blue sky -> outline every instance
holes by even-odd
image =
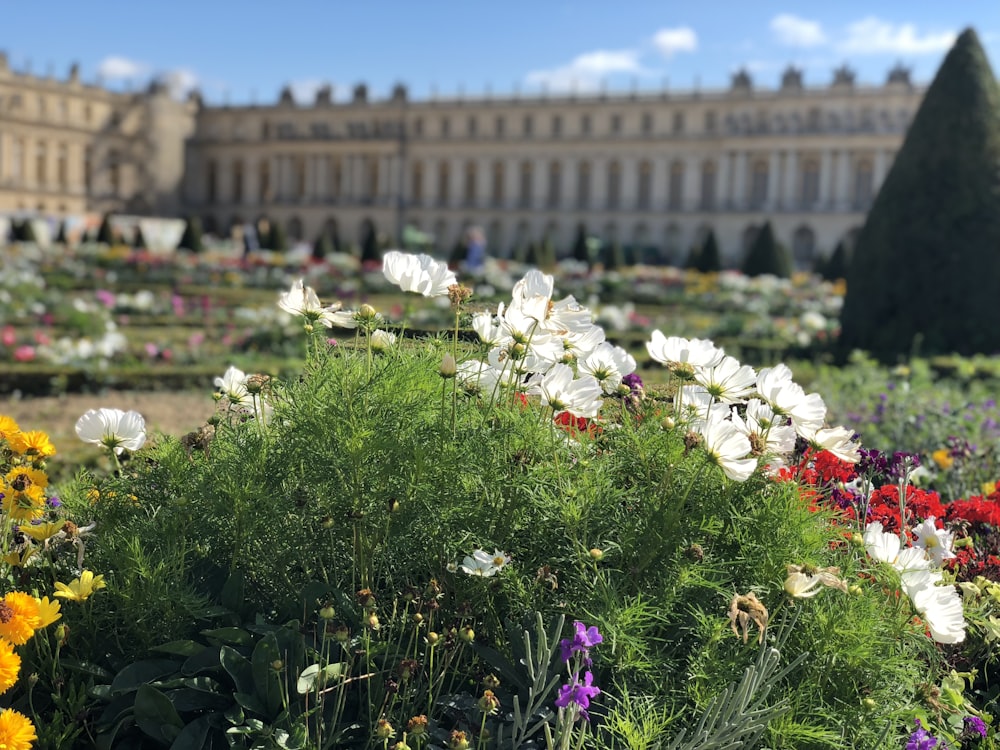
[[[381,0],[365,2],[283,0],[278,2],[212,0],[160,2],[59,0],[5,3],[0,45],[15,69],[64,77],[72,61],[80,62],[83,79],[116,88],[141,86],[153,76],[166,76],[180,90],[197,84],[209,103],[274,102],[283,85],[291,84],[299,99],[310,102],[318,84],[332,83],[337,98],[344,98],[356,82],[366,82],[374,97],[385,97],[395,82],[406,83],[413,98],[467,94],[599,89],[717,88],[727,85],[732,72],[745,65],[760,87],[773,87],[789,62],[804,68],[806,85],[826,85],[833,68],[847,61],[862,83],[880,84],[897,61],[912,69],[914,81],[929,82],[955,34],[970,24],[976,28],[996,71],[1000,65],[1000,0],[840,2],[701,2],[510,0],[504,2]]]

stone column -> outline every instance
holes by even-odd
[[[734,184],[733,209],[737,211],[745,210],[747,203],[747,177],[748,155],[746,151],[740,151],[735,154],[735,169]]]
[[[688,156],[684,161],[684,171],[682,192],[681,211],[699,210],[700,206],[700,186],[702,174],[702,159],[700,155]]]
[[[732,173],[730,163],[732,155],[727,152],[721,154],[718,163],[716,178],[716,192],[715,211],[727,211],[732,201],[731,194],[730,182]]]
[[[842,210],[848,206],[850,202],[849,188],[851,165],[851,154],[846,150],[840,150],[838,154],[837,167],[835,178],[833,201],[835,210]]]
[[[781,191],[780,193],[782,179],[780,159],[781,155],[779,151],[772,151],[769,158],[767,194],[764,205],[766,210],[773,211],[779,208],[781,204]]]
[[[818,208],[821,210],[829,210],[832,203],[832,198],[831,187],[833,183],[833,153],[828,149],[822,152],[821,156],[819,178],[819,204]]]
[[[800,202],[798,152],[793,150],[786,152],[785,156],[784,185],[783,197],[782,201],[784,210],[796,210],[799,206]]]

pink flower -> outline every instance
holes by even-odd
[[[14,353],[15,360],[19,362],[29,362],[34,360],[36,355],[36,351],[34,347],[29,345],[18,346]]]
[[[157,346],[150,342],[144,345],[145,353],[151,358],[155,358],[159,355],[159,350]]]
[[[4,345],[9,347],[14,345],[16,342],[16,332],[13,326],[8,325],[3,328],[2,333],[0,333],[0,340]]]

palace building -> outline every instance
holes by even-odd
[[[232,228],[263,219],[282,222],[291,240],[311,241],[326,230],[343,243],[359,243],[369,231],[394,244],[408,225],[430,233],[441,250],[451,248],[471,225],[484,229],[490,254],[505,257],[521,252],[529,242],[547,242],[565,254],[582,224],[588,234],[630,250],[635,258],[678,262],[713,228],[725,261],[736,265],[760,224],[767,219],[802,267],[858,230],[925,91],[911,83],[907,69],[893,68],[883,86],[859,85],[847,67],[836,70],[828,86],[805,86],[801,71],[788,67],[777,89],[758,89],[744,70],[734,75],[729,89],[711,90],[464,97],[412,101],[401,84],[385,99],[370,98],[364,85],[355,86],[349,101],[336,101],[329,87],[320,88],[311,106],[298,105],[287,87],[272,105],[205,106],[196,94],[180,103],[155,83],[141,93],[123,94],[81,84],[74,70],[66,82],[13,73],[0,63],[0,212],[25,211],[58,214],[86,211],[200,215],[206,231],[226,236]]]

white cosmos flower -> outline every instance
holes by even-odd
[[[717,413],[710,413],[707,420],[697,428],[703,439],[703,446],[709,456],[712,463],[720,467],[726,476],[735,481],[743,482],[751,476],[757,466],[757,460],[748,456],[751,450],[749,439],[737,429],[734,424]]]
[[[290,290],[280,295],[278,304],[281,309],[291,314],[304,317],[311,321],[322,321],[329,327],[326,317],[340,309],[341,305],[339,302],[327,307],[323,307],[315,291],[310,287],[305,287],[303,279],[298,279],[292,283]]]
[[[591,325],[582,330],[565,334],[562,339],[566,351],[570,353],[578,360],[587,357],[599,348],[606,340],[604,329],[597,325]]]
[[[542,404],[549,406],[557,413],[567,411],[575,416],[588,418],[596,416],[603,404],[600,383],[588,374],[574,380],[573,370],[567,365],[559,363],[552,366],[539,380],[531,385],[530,392],[537,394],[541,397]]]
[[[569,336],[576,333],[582,333],[594,328],[592,312],[586,307],[577,302],[574,297],[571,295],[548,306],[546,314],[542,322],[544,329],[558,336]]]
[[[373,351],[384,351],[392,347],[396,342],[397,336],[390,332],[380,329],[376,329],[371,333],[370,340],[370,345]]]
[[[792,381],[792,372],[786,365],[780,364],[770,368],[765,368],[760,371],[757,378],[757,391],[761,398],[771,406],[776,413],[790,417],[797,433],[805,438],[821,429],[826,415],[826,407],[821,397],[817,393],[806,395],[802,387]]]
[[[554,277],[533,269],[513,286],[511,307],[518,309],[522,314],[538,322],[544,321],[548,315],[554,287]]]
[[[419,293],[426,297],[446,296],[449,287],[457,283],[457,279],[453,271],[448,269],[447,264],[437,261],[425,254],[415,255],[393,250],[385,254],[383,260],[383,273],[387,280],[398,286],[405,292]]]
[[[745,413],[741,418],[735,407],[732,409],[731,420],[740,432],[748,437],[754,450],[763,455],[772,456],[783,456],[793,452],[795,444],[795,431],[790,425],[781,423],[787,418],[777,416],[769,406],[758,399],[754,398],[747,402]]]
[[[497,317],[487,312],[475,314],[472,319],[472,327],[479,337],[480,341],[488,347],[492,347],[500,344],[503,337],[502,325],[498,319],[503,317],[504,305],[500,302]]]
[[[90,409],[76,421],[75,430],[81,440],[103,446],[120,455],[124,450],[137,451],[144,445],[146,438],[144,418],[136,411],[124,411],[114,408],[101,408],[96,410]]]
[[[924,570],[903,576],[904,589],[929,630],[934,641],[941,643],[957,643],[964,640],[966,624],[961,599],[954,585],[939,585],[942,575]]]
[[[755,390],[756,372],[748,365],[742,365],[734,357],[726,356],[713,366],[694,365],[694,381],[702,386],[715,398],[724,403],[730,404],[742,402]]]
[[[591,375],[599,382],[604,393],[609,395],[615,393],[621,383],[623,377],[635,371],[636,363],[634,358],[622,348],[611,344],[605,341],[577,365],[579,372]]]
[[[329,327],[345,329],[353,329],[358,327],[357,311],[351,310],[338,311],[330,312],[323,317],[323,322]]]
[[[832,428],[820,429],[813,431],[807,429],[806,434],[799,433],[817,448],[828,451],[841,460],[851,463],[857,463],[860,457],[860,444],[854,441],[855,431],[839,426]]]
[[[792,598],[809,598],[819,593],[820,589],[821,581],[818,577],[814,577],[800,571],[789,573],[784,584],[784,589]]]
[[[466,556],[458,567],[461,571],[469,575],[483,577],[493,577],[512,561],[508,554],[498,549],[491,555],[484,550],[474,550],[472,556]]]
[[[674,336],[667,338],[658,330],[654,330],[651,335],[651,340],[646,343],[647,350],[651,358],[673,370],[680,368],[686,368],[692,371],[694,367],[712,367],[720,363],[725,355],[723,350],[717,347],[710,340],[696,339],[689,339]]]
[[[478,391],[492,393],[499,380],[499,372],[486,362],[475,360],[468,360],[458,365],[456,369],[456,377],[460,385],[467,391],[473,392]]]
[[[717,401],[700,385],[688,385],[680,388],[676,397],[679,402],[681,413],[688,421],[691,428],[697,430],[711,417],[716,417],[720,419],[727,419],[730,407]]]
[[[226,371],[222,377],[216,377],[214,381],[215,386],[220,389],[223,397],[228,399],[233,404],[239,404],[250,403],[251,399],[246,386],[247,375],[241,370],[231,365]]]
[[[953,533],[943,529],[937,529],[935,523],[935,517],[931,516],[912,529],[915,538],[913,543],[915,547],[923,548],[936,565],[941,566],[944,560],[956,557],[952,550],[954,539]]]

